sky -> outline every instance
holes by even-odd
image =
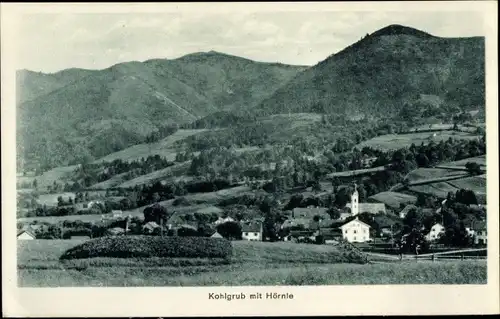
[[[118,63],[130,61],[142,61],[153,58],[164,58],[171,59],[195,52],[217,51],[259,61],[301,65],[314,65],[358,40],[363,36],[391,24],[400,24],[418,29],[437,36],[450,37],[484,36],[481,15],[468,12],[424,12],[398,11],[392,12],[300,11],[219,13],[215,12],[179,12],[160,13],[40,13],[23,15],[17,30],[17,69],[27,69],[49,73],[68,68],[102,69]]]

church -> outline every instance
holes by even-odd
[[[357,186],[358,185],[354,184],[354,191],[351,197],[351,203],[346,203],[346,207],[350,208],[351,212],[350,216],[356,216],[361,213],[380,214],[385,214],[386,212],[385,204],[381,203],[359,203],[359,194],[357,190]]]

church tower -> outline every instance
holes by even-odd
[[[358,185],[354,184],[354,191],[352,195],[351,196],[351,215],[353,216],[357,216],[359,212],[359,195],[357,190],[357,186]]]

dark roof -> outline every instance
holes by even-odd
[[[315,232],[316,231],[308,230],[302,230],[300,231],[292,231],[290,232],[290,236],[294,237],[303,236],[310,236],[314,234]]]
[[[478,221],[473,224],[473,229],[476,230],[487,230],[487,225],[486,221]]]
[[[294,208],[292,213],[295,218],[308,218],[312,219],[314,216],[318,215],[328,219],[330,219],[330,217],[328,213],[328,208],[322,207],[315,207],[303,208],[298,207]]]
[[[245,223],[241,225],[242,232],[261,232],[261,223]]]
[[[359,209],[359,213],[364,213],[377,214],[381,212],[385,213],[386,211],[385,204],[381,203],[359,203],[358,205]],[[347,203],[346,206],[347,207],[351,208],[351,203]]]
[[[28,229],[26,229],[18,231],[17,236],[19,236],[23,233],[27,233],[28,234],[34,238],[36,238],[36,236],[32,231]]]

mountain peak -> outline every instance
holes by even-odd
[[[428,38],[435,37],[430,34],[423,31],[421,31],[417,29],[405,26],[396,24],[393,24],[374,32],[371,36],[372,37],[391,35],[410,35],[422,38]]]

